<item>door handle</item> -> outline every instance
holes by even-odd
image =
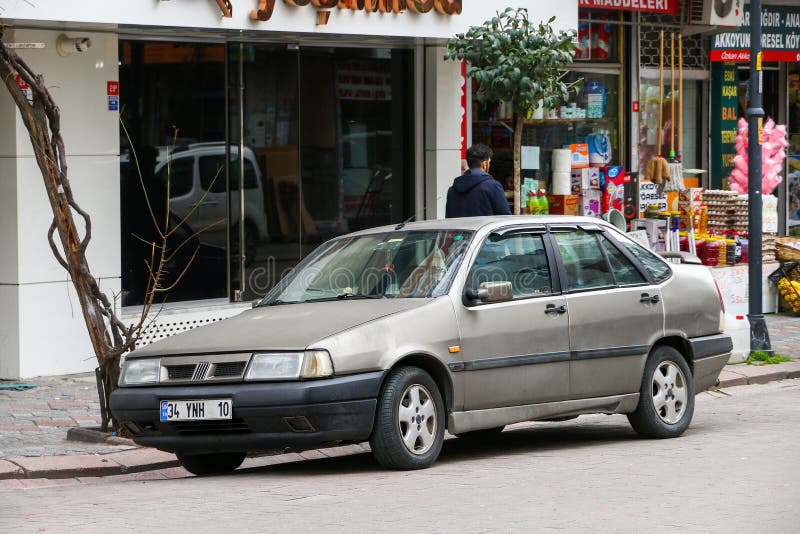
[[[553,304],[549,304],[544,311],[547,314],[559,314],[559,315],[567,312],[567,307],[564,305],[557,307]]]
[[[640,302],[643,303],[657,303],[660,301],[660,297],[657,293],[651,296],[647,293],[642,293],[641,295]]]

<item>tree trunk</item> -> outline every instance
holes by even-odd
[[[520,196],[521,188],[521,150],[522,136],[524,124],[524,117],[518,110],[514,115],[515,119],[514,124],[513,147],[513,161],[514,183],[514,208],[513,212],[516,216],[520,214],[521,200]]]

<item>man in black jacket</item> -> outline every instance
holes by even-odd
[[[468,149],[466,153],[467,162],[469,169],[465,174],[455,179],[447,194],[446,211],[446,218],[491,215],[511,215],[508,203],[505,197],[503,186],[488,173],[492,152],[490,148],[482,144],[475,144]]]

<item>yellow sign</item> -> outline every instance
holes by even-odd
[[[757,55],[756,62],[756,71],[761,71],[762,69],[762,64],[763,52],[759,51]]]
[[[369,13],[389,13],[400,14],[408,11],[420,14],[424,14],[434,10],[442,15],[457,15],[462,13],[463,7],[463,0],[284,0],[284,4],[294,7],[300,7],[311,6],[319,10],[329,10],[334,9],[356,11],[363,11]],[[272,17],[277,0],[258,0],[257,8],[251,11],[250,17],[252,20],[267,21]]]

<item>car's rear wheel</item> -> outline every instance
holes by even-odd
[[[175,453],[179,461],[184,468],[191,473],[200,476],[226,473],[231,472],[240,466],[246,457],[246,453],[242,452],[203,454],[179,453]]]
[[[667,346],[660,346],[651,352],[645,367],[638,406],[635,411],[627,416],[635,431],[644,436],[654,438],[671,438],[680,436],[690,424],[693,415],[695,395],[692,374],[682,354],[674,348]]]
[[[427,372],[415,367],[401,367],[391,372],[387,378],[379,396],[373,432],[370,438],[370,444],[374,457],[382,466],[392,469],[415,469],[426,468],[433,464],[440,454],[444,438],[445,416],[444,404],[436,383]]]

